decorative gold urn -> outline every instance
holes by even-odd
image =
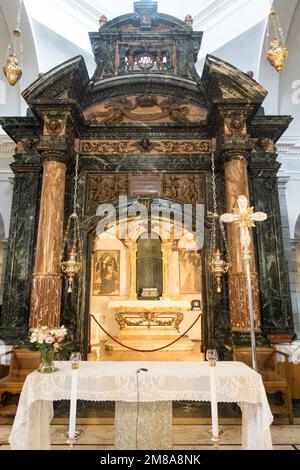
[[[3,68],[4,73],[8,81],[11,86],[15,86],[18,82],[22,76],[22,70],[20,66],[18,65],[18,61],[15,55],[16,54],[10,54],[7,59],[7,61],[4,67]]]
[[[68,293],[72,293],[72,290],[73,280],[75,277],[79,272],[81,267],[81,263],[76,260],[77,255],[77,251],[76,248],[72,247],[69,251],[69,259],[66,261],[61,262],[61,269],[68,279]]]
[[[217,282],[217,292],[220,293],[222,292],[221,280],[222,276],[228,272],[229,268],[229,263],[225,262],[222,258],[221,250],[217,247],[214,253],[213,258],[210,263],[211,270],[215,277]]]
[[[286,61],[288,57],[288,49],[282,45],[280,40],[278,38],[274,38],[271,43],[267,55],[267,59],[271,65],[275,68],[277,72],[281,72]]]

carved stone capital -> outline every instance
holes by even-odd
[[[246,161],[247,155],[249,154],[248,150],[244,149],[225,149],[222,151],[222,155],[223,159],[225,162],[226,163],[233,161]]]
[[[59,165],[63,165],[65,168],[67,161],[67,157],[65,153],[63,152],[56,151],[56,152],[51,151],[47,151],[42,153],[42,160],[43,164],[44,164],[48,162],[55,162]]]
[[[38,151],[43,157],[43,159],[49,159],[61,161],[61,160],[65,160],[69,150],[69,145],[67,139],[64,137],[42,136],[37,147]]]

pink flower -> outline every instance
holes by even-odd
[[[54,343],[53,346],[55,349],[59,349],[59,344],[58,343]]]
[[[47,344],[51,344],[54,343],[54,338],[51,336],[49,335],[45,337],[45,341]]]

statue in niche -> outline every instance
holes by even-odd
[[[127,71],[133,70],[136,60],[136,56],[135,58],[134,52],[132,48],[130,48],[127,54]]]
[[[166,63],[164,63],[164,55],[161,51],[157,51],[156,53],[155,60],[156,65],[158,70],[162,70],[166,67]]]

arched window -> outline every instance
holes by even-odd
[[[145,233],[138,239],[137,248],[137,270],[136,268],[137,276],[137,296],[140,298],[143,288],[157,288],[158,294],[160,297],[163,292],[163,267],[161,243],[161,239],[154,233]]]

